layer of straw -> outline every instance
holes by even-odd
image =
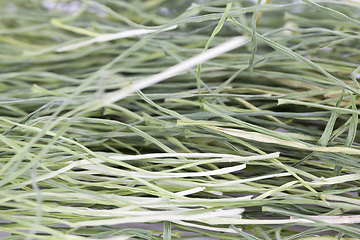
[[[0,155],[0,231],[8,235],[4,239],[124,239],[188,239],[200,237],[211,237],[217,239],[360,239],[360,164],[360,143],[357,133],[360,86],[357,80],[360,71],[359,32],[360,3],[356,0],[332,1],[224,1],[185,1],[147,0],[125,1],[105,0],[95,1],[45,1],[0,1]]]

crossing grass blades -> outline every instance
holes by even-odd
[[[360,239],[360,139],[358,134],[360,51],[360,4],[359,0],[325,1],[310,0],[288,1],[279,0],[267,1],[191,1],[149,0],[117,1],[113,0],[77,1],[2,0],[0,19],[0,230],[6,240],[25,239],[174,239],[220,239],[225,240]]]

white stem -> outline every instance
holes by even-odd
[[[213,48],[186,60],[167,69],[162,72],[134,83],[117,91],[113,92],[109,94],[103,99],[106,106],[123,99],[133,93],[137,91],[145,88],[169,78],[177,75],[186,70],[196,66],[201,63],[205,62],[222,54],[230,51],[239,47],[248,41],[248,37],[235,37]]]

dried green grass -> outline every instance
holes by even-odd
[[[208,1],[191,5],[193,1],[147,0],[126,1],[104,0],[95,2],[83,0],[76,12],[67,12],[65,8],[81,2],[60,0],[52,10],[44,8],[40,1],[1,1],[0,28],[0,155],[0,231],[11,233],[6,239],[101,239],[109,236],[115,239],[183,239],[199,237],[213,237],[219,239],[360,239],[360,157],[360,140],[357,133],[360,86],[357,79],[360,68],[359,18],[360,2],[355,0],[333,1],[273,1],[266,3],[247,1]],[[147,224],[150,230],[126,226],[131,223]],[[156,229],[158,223],[164,226],[163,232]]]

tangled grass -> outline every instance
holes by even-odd
[[[357,133],[360,86],[357,81],[360,69],[359,17],[360,3],[356,0],[330,1],[246,1],[194,1],[146,0],[124,1],[107,0],[93,1],[48,1],[2,0],[0,4],[0,167],[0,231],[9,233],[4,239],[113,239],[189,239],[203,237],[222,239],[284,239],[360,239],[360,164],[360,140]],[[163,223],[163,231],[157,228]]]

